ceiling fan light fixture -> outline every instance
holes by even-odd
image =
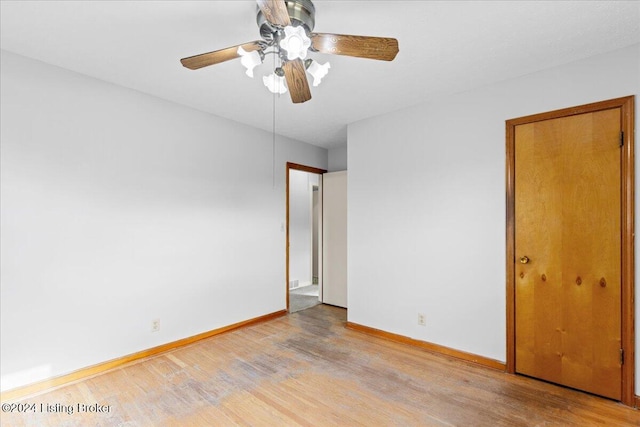
[[[306,71],[314,78],[313,85],[316,88],[321,82],[322,78],[327,75],[331,67],[329,61],[324,64],[320,64],[316,61],[312,60],[308,66]]]
[[[283,94],[287,92],[287,89],[285,85],[285,79],[283,76],[279,76],[273,73],[268,76],[263,76],[263,82],[265,86],[269,89],[269,91],[275,94]]]
[[[241,56],[241,64],[247,68],[246,72],[247,76],[253,78],[253,69],[262,63],[262,57],[258,50],[251,51],[247,52],[240,46],[236,52]]]
[[[305,31],[304,27],[300,26],[296,27],[290,26],[286,26],[284,29],[285,36],[279,43],[280,47],[286,51],[287,57],[288,60],[305,59],[307,55],[308,50],[311,45],[311,41]]]
[[[263,83],[272,92],[277,94],[290,93],[291,101],[296,105],[312,99],[308,74],[314,78],[313,87],[318,86],[327,74],[331,67],[329,63],[321,64],[313,61],[309,53],[331,54],[385,61],[393,61],[399,51],[398,42],[396,38],[323,33],[314,32],[315,20],[315,7],[312,0],[257,0],[257,14],[256,19],[262,40],[258,40],[180,59],[183,66],[191,70],[195,70],[238,58],[246,69],[246,74],[250,77],[254,77],[254,68],[264,62],[266,55],[274,54],[274,73],[263,77]]]

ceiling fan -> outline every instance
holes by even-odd
[[[274,93],[285,93],[287,89],[284,85],[285,79],[293,103],[302,103],[312,99],[306,73],[309,72],[314,78],[314,86],[318,85],[330,67],[330,63],[320,64],[306,56],[309,51],[315,52],[389,61],[393,60],[398,52],[398,40],[390,38],[320,33],[311,32],[315,25],[315,7],[311,0],[257,0],[258,9],[257,21],[262,39],[218,50],[181,59],[182,65],[193,70],[238,58],[247,69],[246,74],[253,78],[253,68],[262,63],[267,54],[276,54],[277,65],[272,75],[263,77],[264,84]]]

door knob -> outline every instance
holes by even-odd
[[[524,256],[520,258],[520,262],[521,264],[525,264],[529,263],[530,259],[526,256]]]

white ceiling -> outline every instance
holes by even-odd
[[[394,62],[314,54],[322,62],[330,60],[331,70],[320,86],[312,89],[313,99],[303,104],[292,105],[288,93],[275,99],[262,85],[261,76],[269,70],[265,63],[256,70],[256,79],[248,79],[239,61],[235,60],[194,71],[181,67],[181,58],[259,39],[255,1],[9,1],[1,0],[0,45],[3,49],[269,131],[273,129],[275,111],[276,133],[325,148],[346,143],[346,126],[350,123],[449,94],[526,74],[640,42],[640,1],[314,1],[317,10],[315,31],[398,38],[400,51]]]

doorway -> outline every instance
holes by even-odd
[[[324,170],[287,162],[286,178],[287,182],[286,201],[286,258],[287,310],[291,313],[309,308],[320,303],[322,299],[322,177]]]
[[[634,404],[634,292],[634,265],[633,240],[634,216],[633,97],[626,97],[507,121],[507,371],[527,375],[621,401],[629,406]]]

